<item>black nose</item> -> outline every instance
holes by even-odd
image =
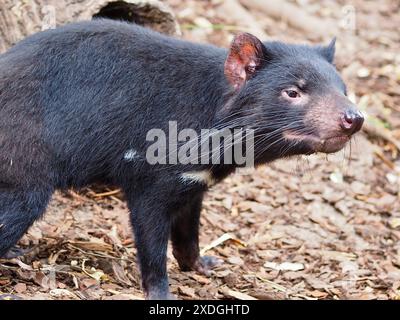
[[[347,109],[341,118],[341,126],[344,131],[350,135],[355,133],[360,130],[363,124],[364,120],[364,119],[363,115],[359,111],[352,109]]]

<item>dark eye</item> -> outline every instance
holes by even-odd
[[[296,99],[294,98],[299,98],[300,96],[299,92],[298,92],[294,90],[286,90],[285,92],[289,98]]]
[[[288,101],[290,104],[295,105],[304,105],[308,100],[308,96],[298,88],[294,86],[290,87],[287,88],[282,91],[281,92],[281,97]]]

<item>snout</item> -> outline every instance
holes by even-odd
[[[343,149],[350,140],[353,134],[361,130],[364,120],[364,116],[354,105],[343,96],[332,98],[326,98],[319,104],[311,106],[306,114],[306,123],[312,124],[307,129],[314,131],[309,134],[299,134],[294,131],[286,130],[283,136],[290,141],[297,141],[299,146],[306,146],[308,152],[302,151],[303,154],[308,154],[316,152],[333,153]]]
[[[343,114],[341,117],[341,127],[348,136],[352,135],[360,130],[363,124],[364,120],[364,118],[360,111],[359,111],[354,108],[348,108]]]

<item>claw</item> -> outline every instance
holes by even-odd
[[[197,259],[197,260],[194,266],[193,267],[194,270],[204,275],[209,276],[210,276],[211,272],[212,269],[222,264],[223,262],[222,260],[213,256],[202,256]]]

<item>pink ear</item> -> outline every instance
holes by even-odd
[[[263,55],[263,45],[261,41],[253,35],[246,33],[242,33],[235,36],[234,40],[232,41],[230,50],[227,58],[225,62],[225,76],[235,89],[239,89],[255,72],[262,63]]]

